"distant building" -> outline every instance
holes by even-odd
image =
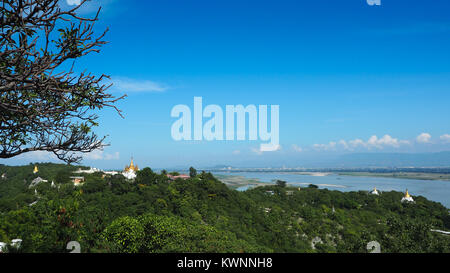
[[[131,158],[131,162],[129,166],[125,166],[124,171],[122,173],[123,176],[128,179],[135,179],[136,177],[136,172],[140,170],[139,169],[137,165],[134,165],[133,158]]]
[[[375,186],[374,189],[369,193],[375,195],[379,195],[379,193],[377,189],[376,188]]]
[[[320,237],[316,237],[312,239],[311,243],[311,247],[312,249],[316,249],[316,245],[319,244],[323,244],[323,242],[321,238]]]
[[[75,187],[76,186],[80,186],[84,183],[85,179],[83,176],[74,176],[69,178],[73,180],[72,181]]]
[[[15,247],[16,248],[20,248],[20,247],[22,243],[22,239],[13,239],[11,242],[11,246]]]
[[[76,171],[72,172],[78,174],[84,173],[87,174],[92,174],[98,172],[103,172],[99,169],[90,167],[90,169],[86,170],[81,170],[81,168],[80,168]]]
[[[29,186],[29,188],[35,187],[36,186],[41,183],[46,182],[48,182],[48,180],[45,180],[40,177],[38,177],[34,179]]]
[[[37,174],[39,171],[37,165],[34,166],[33,174]]]
[[[11,242],[10,246],[15,248],[18,249],[20,248],[22,243],[22,239],[13,239]],[[0,253],[5,253],[3,252],[7,251],[7,243],[1,242],[0,243]]]
[[[1,176],[1,178],[2,180],[6,180],[7,178],[6,173],[3,173]]]
[[[401,200],[402,204],[404,202],[414,202],[413,198],[410,195],[408,191],[407,189],[405,195]]]
[[[123,172],[115,171],[104,171],[100,169],[91,167],[87,170],[83,170],[80,168],[72,173],[76,174],[86,174],[103,173],[102,178],[104,178],[107,176],[113,176],[121,173],[126,177],[130,179],[134,178],[132,174],[134,172],[139,169],[134,165],[132,160],[130,166],[126,166],[124,171]]]
[[[286,191],[286,195],[288,196],[292,196],[294,193],[294,191]]]
[[[104,174],[108,176],[109,174],[109,176],[113,176],[119,174],[119,172],[117,171],[103,171]]]
[[[175,181],[173,180],[179,179],[186,180],[190,178],[190,176],[186,174],[174,175],[167,174],[167,176],[170,180]]]
[[[439,230],[431,229],[432,232],[434,232],[446,235],[450,235],[450,232],[446,231]]]

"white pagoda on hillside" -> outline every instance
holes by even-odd
[[[375,186],[373,190],[373,191],[370,192],[370,194],[377,195],[379,195],[379,193],[377,189],[376,188]]]
[[[123,176],[128,179],[132,179],[136,178],[136,172],[140,170],[139,169],[137,165],[134,165],[133,158],[131,158],[131,162],[129,166],[126,166],[123,172],[122,173]]]
[[[408,191],[407,189],[405,195],[401,200],[402,204],[404,202],[414,202],[413,198],[410,195]]]

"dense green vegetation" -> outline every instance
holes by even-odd
[[[82,252],[296,252],[358,252],[367,253],[367,242],[379,241],[382,252],[450,252],[450,237],[430,231],[431,229],[450,230],[450,219],[448,208],[419,196],[414,196],[416,203],[400,203],[403,194],[399,192],[385,192],[379,196],[371,195],[364,191],[347,193],[318,189],[312,186],[305,188],[291,188],[280,180],[276,185],[256,188],[243,192],[232,190],[209,173],[190,170],[191,179],[171,181],[164,175],[155,173],[149,167],[139,171],[135,181],[129,181],[120,175],[103,177],[102,173],[85,174],[86,183],[76,188],[69,180],[75,167],[52,164],[39,164],[39,174],[32,174],[34,165],[16,167],[0,166],[0,174],[6,174],[6,178],[0,178],[0,241],[7,242],[20,237],[23,241],[19,252],[68,252],[65,247],[69,241],[79,241]],[[45,182],[30,188],[30,182],[38,176],[55,183]]]

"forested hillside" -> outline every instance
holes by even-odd
[[[75,187],[70,178],[76,167],[53,164],[39,164],[39,173],[33,174],[34,165],[16,167],[0,166],[0,204],[0,241],[8,243],[17,238],[23,239],[20,249],[10,249],[10,251],[31,252],[68,252],[66,248],[68,241],[79,241],[82,252],[280,252],[358,252],[367,253],[367,243],[374,240],[380,243],[382,252],[450,252],[450,237],[430,231],[431,229],[450,230],[450,218],[448,208],[419,196],[414,196],[415,203],[401,203],[402,192],[385,192],[378,196],[363,191],[346,193],[319,189],[313,186],[301,189],[288,187],[282,183],[272,186],[260,187],[243,192],[230,189],[211,174],[202,172],[190,179],[171,181],[166,175],[155,173],[149,167],[139,171],[134,181],[127,180],[121,175],[105,176],[101,173],[85,174],[85,184]],[[31,181],[38,177],[49,181],[30,187]]]

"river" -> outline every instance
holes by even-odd
[[[308,175],[295,173],[277,172],[214,172],[214,174],[242,176],[251,179],[256,179],[262,182],[273,183],[274,180],[284,180],[290,185],[295,186],[304,187],[310,184],[316,185],[320,188],[326,188],[330,190],[337,190],[345,192],[364,190],[369,191],[376,187],[380,192],[396,191],[405,192],[406,188],[412,196],[420,195],[430,200],[442,203],[445,207],[450,208],[450,181],[430,180],[401,179],[397,178],[371,177],[346,176],[344,175],[330,174],[321,176],[315,175]],[[237,189],[242,191],[248,189],[248,185]]]

